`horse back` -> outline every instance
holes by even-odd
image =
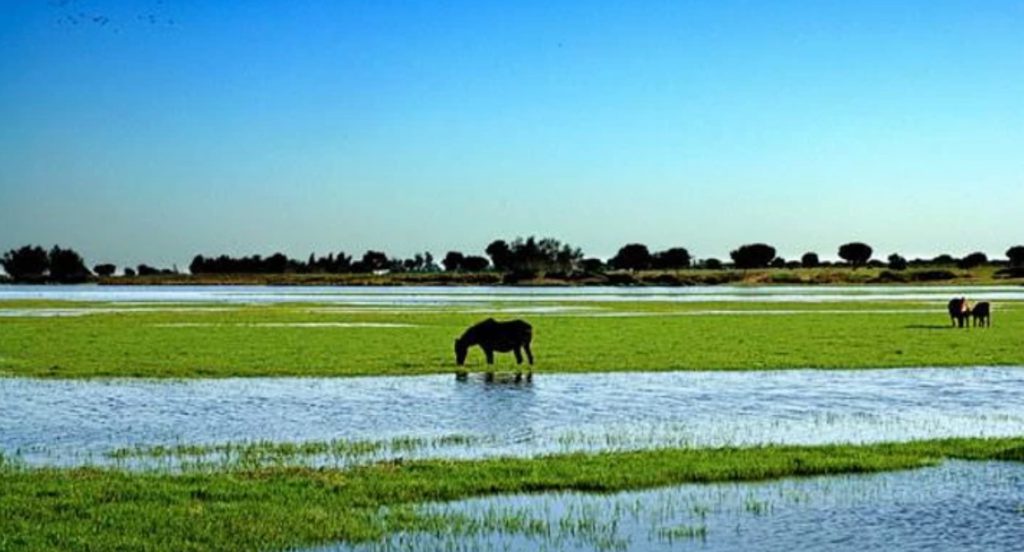
[[[532,326],[528,323],[522,320],[513,320],[506,322],[498,323],[495,327],[494,337],[507,341],[518,342],[528,342],[532,336]]]
[[[510,350],[521,346],[525,344],[529,344],[532,338],[532,326],[527,322],[520,320],[513,320],[511,321],[490,323],[481,329],[480,341],[498,350]]]

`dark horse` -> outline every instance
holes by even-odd
[[[522,363],[522,351],[526,353],[530,365],[533,365],[533,357],[530,347],[532,336],[532,326],[523,320],[514,320],[506,322],[498,322],[491,317],[466,330],[455,342],[456,363],[460,366],[464,365],[469,347],[477,345],[483,349],[488,365],[494,364],[494,351],[503,352],[514,352],[518,364]]]
[[[989,302],[978,302],[970,311],[973,320],[974,326],[991,327],[991,307]]]
[[[951,299],[948,304],[948,311],[951,319],[951,323],[954,327],[958,326],[962,328],[966,326],[967,320],[971,313],[970,307],[965,297],[960,297]]]

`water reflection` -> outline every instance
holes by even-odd
[[[103,460],[101,454],[120,447],[138,445],[209,444],[259,440],[280,441],[375,440],[409,437],[474,436],[473,441],[411,454],[462,457],[521,455],[582,450],[614,450],[671,446],[713,446],[722,444],[872,442],[959,436],[1010,436],[1024,434],[1024,369],[1009,367],[833,371],[703,372],[536,375],[532,384],[511,385],[456,381],[451,375],[395,378],[246,378],[207,380],[44,380],[0,377],[0,450],[21,455],[29,462],[64,464]]]
[[[395,534],[383,542],[355,547],[339,545],[316,548],[316,552],[392,549],[405,550],[659,550],[748,551],[805,550],[866,552],[894,550],[966,551],[1019,550],[1024,529],[1024,464],[1016,463],[950,461],[936,467],[890,473],[790,479],[763,483],[734,483],[691,485],[609,495],[557,493],[489,497],[423,507],[424,512],[467,518],[475,523],[450,524],[437,534]],[[527,530],[509,529],[517,524]]]
[[[1018,286],[809,286],[711,286],[626,288],[620,287],[539,288],[493,287],[435,287],[427,286],[373,287],[304,286],[300,287],[235,286],[56,286],[0,285],[0,300],[25,299],[117,302],[121,303],[184,302],[245,303],[310,302],[380,306],[415,306],[484,305],[497,301],[522,302],[583,301],[738,302],[760,301],[777,302],[877,301],[882,300],[945,300],[954,295],[968,295],[971,299],[997,301],[1024,300],[1024,287]]]

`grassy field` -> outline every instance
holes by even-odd
[[[942,302],[868,301],[833,303],[677,303],[653,302],[503,303],[484,307],[372,308],[315,304],[255,305],[129,305],[40,301],[0,301],[0,310],[17,311],[18,316],[0,316],[0,375],[70,378],[118,376],[165,377],[409,375],[454,372],[453,340],[469,325],[491,314],[501,318],[525,318],[534,325],[537,373],[567,372],[697,370],[750,370],[790,368],[860,368],[1024,364],[1024,303],[997,303],[992,329],[951,329]],[[538,306],[563,308],[564,312],[503,313],[501,309],[527,309]],[[483,355],[476,348],[470,352],[469,370],[484,369]],[[498,355],[498,370],[514,369],[512,355]]]
[[[1024,461],[1024,438],[1007,439],[957,439],[857,446],[775,446],[745,449],[669,450],[566,455],[527,459],[392,462],[345,470],[298,468],[274,468],[190,474],[142,473],[92,469],[28,469],[0,462],[0,550],[216,550],[225,549],[270,550],[337,541],[355,542],[377,539],[390,532],[456,527],[454,521],[419,515],[413,504],[506,493],[563,491],[610,492],[687,483],[766,480],[784,477],[877,472],[922,467],[949,459]]]
[[[564,301],[498,302],[451,307],[375,307],[313,303],[265,305],[167,303],[145,304],[29,300],[0,302],[0,375],[60,378],[121,377],[167,377],[412,375],[455,371],[451,342],[467,326],[489,315],[528,319],[534,326],[538,373],[649,370],[751,370],[785,368],[858,368],[1024,364],[1024,302],[998,302],[992,329],[952,329],[941,301],[750,302]],[[274,463],[317,454],[356,456],[433,444],[409,440],[347,443],[260,443],[250,446],[181,444],[175,447],[130,447],[109,452],[112,458],[169,457],[199,464],[204,455],[226,455],[236,460],[230,465],[213,463],[179,472],[162,469],[134,472],[111,468],[27,468],[16,458],[0,456],[0,550],[279,550],[322,543],[376,540],[399,531],[460,531],[461,520],[424,513],[417,504],[507,493],[564,491],[609,492],[682,484],[913,469],[951,459],[1024,461],[1024,437],[1001,439],[953,439],[877,445],[784,446],[565,454],[536,458],[392,461],[349,468],[314,468]],[[521,519],[493,519],[497,529],[516,528]],[[472,351],[469,369],[484,369],[482,353]],[[511,355],[498,356],[499,369],[514,369]]]

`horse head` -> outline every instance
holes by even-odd
[[[468,345],[464,342],[462,338],[456,338],[454,348],[455,350],[456,362],[458,366],[463,366],[465,362],[467,356],[468,350]]]

